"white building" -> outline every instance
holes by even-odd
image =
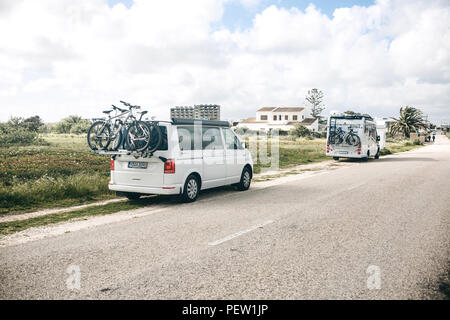
[[[318,130],[318,119],[312,118],[307,107],[263,107],[256,111],[256,117],[247,118],[239,123],[237,127],[245,127],[251,130],[263,130],[267,131],[271,129],[278,129],[288,131],[293,128],[295,124],[299,124],[303,125],[310,130],[317,132]]]

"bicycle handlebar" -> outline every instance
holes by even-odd
[[[141,107],[139,106],[134,106],[124,101],[120,100],[120,102],[126,106],[127,106],[131,109],[133,108],[137,109],[141,109]]]
[[[121,108],[114,106],[116,105],[112,105],[113,109],[118,110],[122,112],[126,112],[128,110],[122,109]]]

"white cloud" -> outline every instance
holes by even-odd
[[[111,8],[101,0],[34,0],[10,1],[0,0],[0,121],[12,115],[41,115],[46,121],[55,121],[69,114],[77,113],[87,117],[97,115],[102,108],[121,99],[148,107],[151,113],[167,118],[169,106],[199,103],[220,103],[226,118],[240,118],[253,115],[256,108],[265,105],[302,105],[307,90],[316,86],[324,91],[329,110],[352,108],[379,116],[396,114],[402,105],[414,105],[435,117],[450,118],[450,8],[446,1],[378,1],[372,7],[338,8],[331,19],[312,5],[304,11],[270,6],[254,17],[252,27],[247,30],[233,32],[225,28],[218,30],[211,26],[220,21],[224,8],[222,1],[152,1],[136,0],[129,9],[120,3]],[[254,5],[253,1],[244,1],[246,5]]]

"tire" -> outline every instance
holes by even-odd
[[[95,121],[91,126],[88,131],[87,136],[87,141],[90,148],[95,151],[96,150],[102,150],[107,149],[111,141],[110,140],[110,129],[108,125],[103,121]],[[98,135],[99,131],[102,131],[102,135],[100,138]]]
[[[352,134],[348,136],[347,135],[346,142],[347,144],[352,146],[356,146],[359,145],[360,141],[360,139],[358,135]]]
[[[151,140],[151,130],[149,126],[146,122],[142,121],[134,121],[128,128],[126,134],[126,143],[128,151],[143,151],[149,147]]]
[[[117,151],[119,148],[122,142],[123,135],[122,133],[122,129],[120,129],[117,133],[117,134],[116,138],[112,141],[112,145],[111,150],[113,151]]]
[[[360,159],[364,162],[367,162],[369,158],[370,154],[369,150],[367,153],[367,156]]]
[[[338,161],[339,159],[339,157],[333,157],[333,161],[334,160]]]
[[[197,176],[190,174],[187,178],[184,185],[183,192],[181,196],[181,201],[187,203],[196,201],[196,198],[197,200],[200,189],[200,184],[199,180]]]
[[[379,159],[380,155],[380,149],[378,148],[376,155],[374,157],[375,159]]]
[[[141,196],[141,194],[140,193],[126,192],[116,192],[116,195],[119,196],[124,196],[130,200],[136,200],[140,198]]]
[[[247,190],[250,188],[252,176],[251,171],[248,167],[245,167],[242,172],[240,181],[236,186],[238,190],[243,191]]]
[[[151,123],[147,125],[150,127],[150,143],[148,147],[148,151],[151,152],[152,152],[156,151],[159,147],[162,141],[162,135],[160,127],[156,124],[155,123]]]

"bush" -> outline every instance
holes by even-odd
[[[311,135],[311,131],[304,126],[300,124],[295,124],[294,128],[292,130],[291,128],[290,135],[292,135],[298,137],[304,137],[309,136]]]
[[[6,132],[3,131],[0,135],[0,145],[9,145],[14,144],[25,145],[29,145],[34,143],[38,141],[38,136],[36,132],[29,131],[25,129],[21,128],[17,129],[10,129]]]
[[[75,124],[71,127],[70,132],[72,134],[83,134],[87,133],[91,125],[91,123],[87,120],[83,120]]]
[[[43,140],[39,138],[38,134],[39,130],[44,126],[39,116],[36,116],[25,119],[20,117],[12,117],[8,122],[4,123],[0,123],[0,146],[17,145],[46,145],[47,143]]]
[[[414,139],[412,144],[415,145],[423,145],[423,141],[422,143],[419,139]]]
[[[85,133],[87,132],[90,126],[90,124],[88,127],[89,121],[84,119],[83,119],[79,116],[75,115],[72,115],[66,118],[65,118],[56,124],[54,129],[56,133],[74,133],[78,134]],[[74,132],[71,131],[74,130]]]

